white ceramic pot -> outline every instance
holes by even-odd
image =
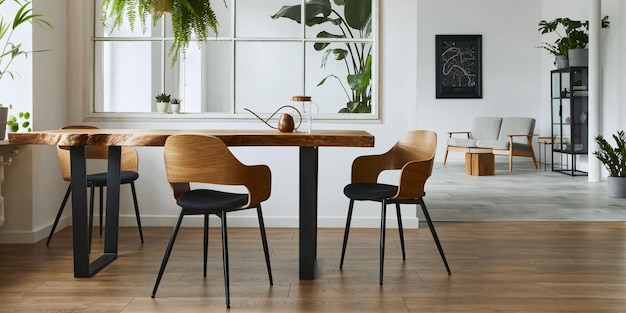
[[[569,67],[569,63],[568,59],[561,55],[557,56],[556,56],[555,62],[557,70],[558,69],[560,69]]]
[[[167,113],[168,111],[169,106],[169,102],[157,102],[157,111],[160,113]]]
[[[180,104],[178,103],[170,103],[170,109],[171,113],[176,114],[180,113]]]

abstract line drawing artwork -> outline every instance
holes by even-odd
[[[481,55],[481,47],[482,35],[436,35],[436,98],[482,98]]]

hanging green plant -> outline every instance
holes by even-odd
[[[179,53],[187,48],[192,38],[192,34],[195,34],[195,39],[202,42],[207,41],[209,29],[218,34],[218,23],[216,15],[211,5],[210,0],[103,0],[101,5],[102,13],[102,21],[105,26],[107,21],[112,20],[110,30],[119,29],[126,18],[133,32],[138,18],[141,24],[142,29],[145,33],[147,16],[150,14],[154,25],[169,10],[172,20],[172,30],[174,34],[174,41],[169,51],[169,55],[171,58],[171,64],[174,65],[178,59]]]

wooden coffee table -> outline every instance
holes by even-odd
[[[485,148],[469,148],[465,156],[465,172],[467,175],[480,176],[495,175],[495,165],[494,156],[491,149]]]

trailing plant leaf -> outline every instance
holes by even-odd
[[[153,25],[162,17],[164,12],[155,9],[155,7],[169,7],[172,20],[172,28],[174,35],[174,40],[168,54],[171,58],[171,65],[174,66],[177,61],[181,51],[185,51],[192,39],[192,35],[195,35],[195,40],[202,42],[206,42],[208,38],[210,29],[217,35],[219,25],[216,14],[211,6],[210,0],[161,0],[165,2],[157,5],[157,0],[102,0],[102,21],[105,26],[108,19],[113,19],[110,30],[119,29],[123,23],[126,17],[131,28],[134,32],[134,26],[138,17],[143,29],[144,33],[146,29],[146,22],[148,14],[152,15]],[[223,0],[225,6],[227,3]]]

